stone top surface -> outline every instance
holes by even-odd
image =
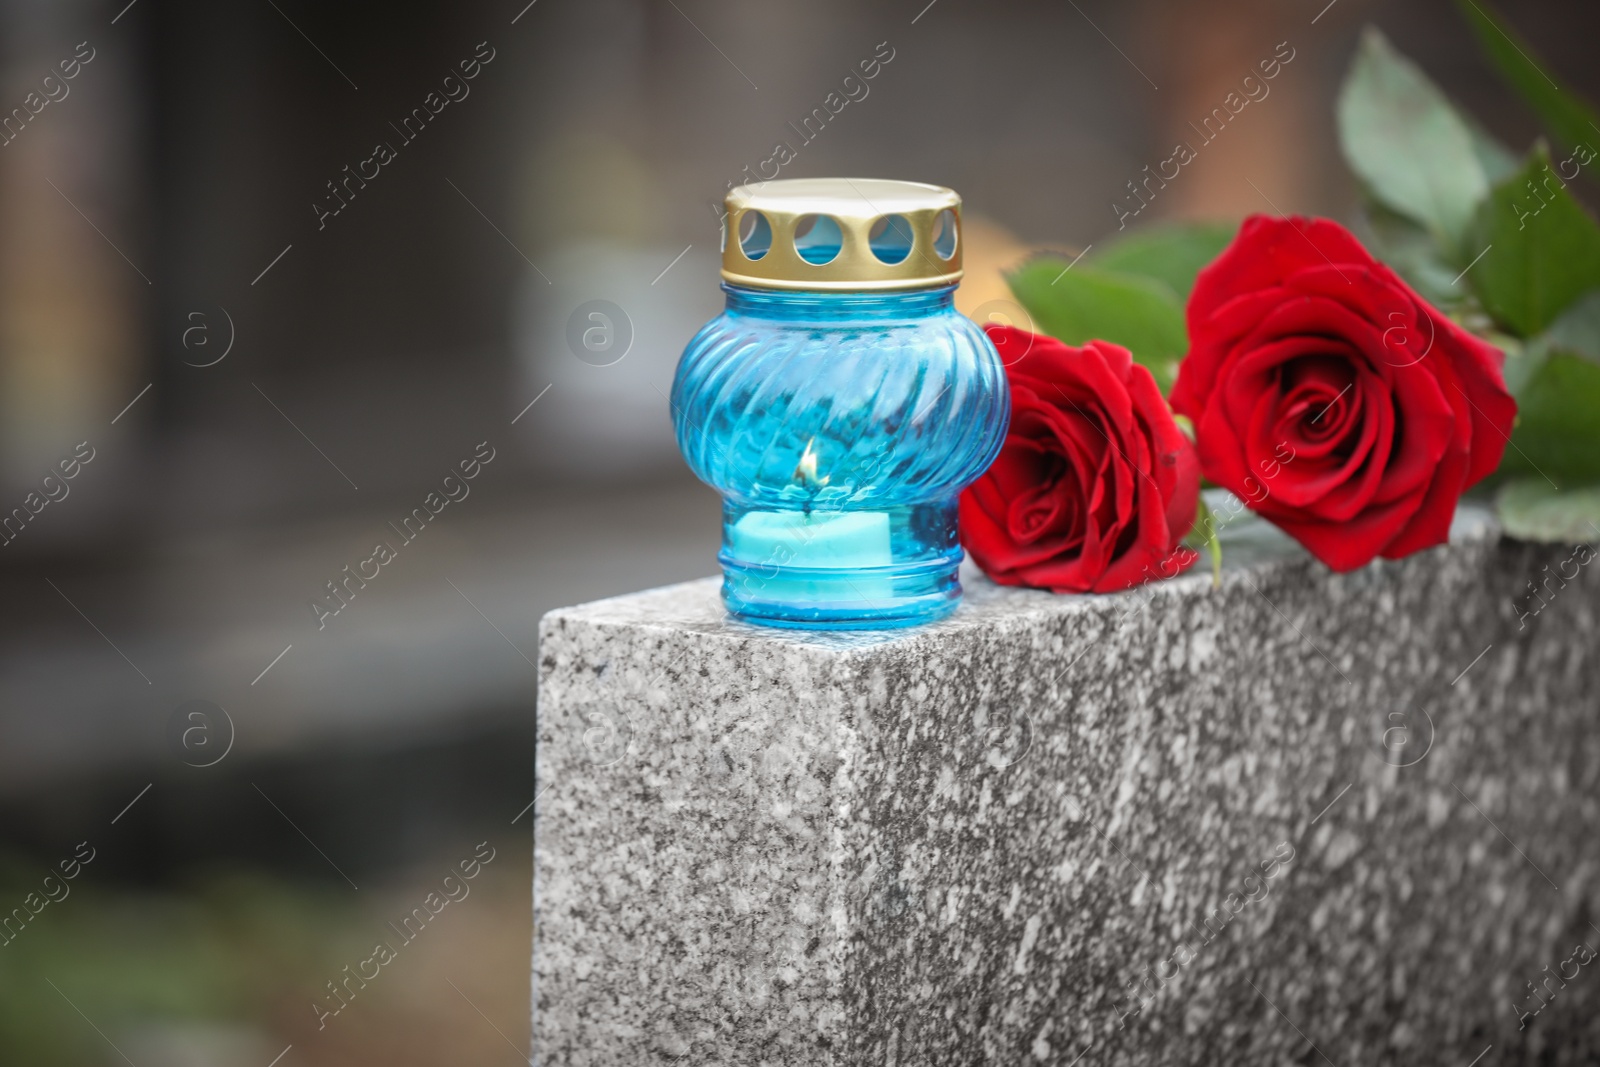
[[[963,600],[956,612],[942,621],[918,627],[872,631],[804,631],[746,624],[727,614],[720,599],[720,578],[706,578],[560,609],[548,613],[542,622],[547,627],[556,621],[696,632],[712,639],[762,640],[781,645],[832,653],[847,653],[927,641],[991,625],[999,618],[1037,615],[1048,616],[1101,611],[1121,601],[1159,597],[1186,599],[1206,594],[1212,587],[1209,557],[1204,557],[1184,575],[1116,594],[1056,594],[1043,590],[1001,586],[989,580],[968,560],[962,567]],[[1246,513],[1221,526],[1220,538],[1224,546],[1223,585],[1249,580],[1243,576],[1265,567],[1295,563],[1319,566],[1305,550],[1267,522]],[[1451,530],[1451,544],[1481,543],[1498,537],[1498,526],[1490,511],[1466,504],[1458,512]]]

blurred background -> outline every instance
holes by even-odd
[[[1350,218],[1355,193],[1337,155],[1332,102],[1361,26],[1371,20],[1511,146],[1526,147],[1537,127],[1492,74],[1449,0],[1215,0],[1207,4],[941,0],[517,0],[447,4],[0,0],[0,518],[0,920],[0,1063],[63,1065],[508,1064],[526,1060],[537,619],[550,608],[714,573],[719,508],[677,459],[665,397],[682,344],[718,307],[719,201],[788,143],[795,156],[780,175],[907,178],[952,186],[966,198],[967,311],[1005,295],[1001,270],[1035,249],[1089,250],[1116,232],[1129,189],[1263,60],[1291,53],[1264,99],[1252,104],[1129,224],[1277,210]],[[1574,0],[1527,0],[1507,12],[1562,77],[1592,99],[1600,95],[1600,9]],[[351,978],[382,940],[405,945],[371,982]],[[445,876],[477,858],[467,898],[441,901]],[[419,906],[433,918],[412,944],[394,931]],[[607,335],[598,352],[572,340],[598,321]],[[383,541],[395,558],[365,564]]]

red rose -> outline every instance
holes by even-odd
[[[1348,231],[1330,220],[1253,216],[1219,258],[1200,273],[1186,309],[1190,344],[1171,397],[1173,408],[1194,421],[1202,470],[1208,478],[1234,492],[1335,570],[1349,571],[1380,555],[1394,559],[1445,541],[1461,492],[1497,468],[1517,409],[1503,384],[1500,351],[1457,327],[1366,251]]]
[[[1058,592],[1114,592],[1157,577],[1171,577],[1194,562],[1195,554],[1179,545],[1196,516],[1200,477],[1193,447],[1176,424],[1148,369],[1134,363],[1126,348],[1096,340],[1080,348],[1010,327],[990,326],[986,331],[1008,363],[1012,413],[1005,445],[985,475],[963,492],[960,501],[961,539],[978,565],[998,584],[1046,587]]]

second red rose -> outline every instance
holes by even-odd
[[[1006,361],[1012,400],[1010,428],[1003,449],[987,473],[961,495],[960,511],[963,542],[977,564],[997,583],[1048,588],[1058,592],[1110,592],[1178,573],[1197,557],[1179,544],[1195,520],[1199,489],[1198,463],[1192,445],[1176,424],[1149,371],[1135,363],[1126,348],[1094,340],[1080,348],[1010,327],[991,326],[986,330]]]

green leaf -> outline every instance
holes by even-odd
[[[1540,332],[1583,293],[1600,286],[1600,227],[1566,189],[1562,179],[1550,168],[1548,152],[1543,145],[1536,145],[1521,171],[1494,187],[1477,214],[1473,242],[1481,254],[1469,272],[1472,284],[1489,314],[1516,336],[1529,337]]]
[[[1153,278],[1166,284],[1181,299],[1186,301],[1193,287],[1197,272],[1217,258],[1233,238],[1239,227],[1235,224],[1166,224],[1137,230],[1115,240],[1088,262],[1098,269]]]
[[[1458,112],[1466,126],[1472,139],[1474,152],[1490,184],[1499,182],[1513,174],[1521,166],[1518,156],[1491,134],[1469,113]]]
[[[1575,354],[1600,363],[1600,290],[1593,290],[1570,305],[1539,338],[1548,349]]]
[[[1503,473],[1553,480],[1557,486],[1567,487],[1600,482],[1600,364],[1557,351],[1542,360],[1518,395],[1518,420],[1499,470]]]
[[[1525,343],[1509,336],[1492,334],[1484,339],[1501,348],[1504,353],[1503,376],[1507,389],[1519,402],[1527,388],[1542,368],[1549,355],[1548,345],[1540,338]]]
[[[1096,338],[1127,347],[1138,362],[1150,369],[1164,395],[1170,391],[1178,362],[1188,347],[1182,307],[1169,285],[1149,278],[1094,269],[1057,256],[1045,255],[1032,258],[1007,278],[1013,292],[1041,331],[1074,346]]]
[[[1489,183],[1468,126],[1440,90],[1416,65],[1396,51],[1377,29],[1368,26],[1337,101],[1340,140],[1347,161],[1373,195],[1390,208],[1426,226],[1456,258],[1464,251],[1463,239],[1477,205],[1488,192]]]
[[[1502,487],[1496,496],[1496,506],[1505,532],[1511,536],[1526,541],[1565,543],[1600,542],[1600,486],[1591,486],[1559,492],[1540,477],[1511,481]]]
[[[1600,121],[1591,107],[1556,83],[1545,73],[1549,65],[1538,61],[1531,45],[1513,30],[1486,0],[1457,0],[1457,4],[1487,54],[1506,82],[1532,107],[1559,142],[1568,147],[1600,142]]]
[[[1364,242],[1374,255],[1392,268],[1424,297],[1434,304],[1446,306],[1460,302],[1469,296],[1469,290],[1454,281],[1461,271],[1448,259],[1433,236],[1422,226],[1376,202],[1368,202],[1362,218]]]
[[[1222,565],[1222,546],[1218,536],[1218,527],[1212,511],[1202,496],[1198,502],[1198,509],[1195,523],[1182,540],[1183,545],[1197,551],[1204,548],[1210,556],[1212,566],[1213,588],[1220,588]]]

